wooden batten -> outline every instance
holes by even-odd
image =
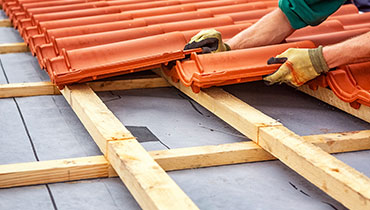
[[[12,53],[16,53],[27,52],[29,51],[29,49],[26,43],[12,43],[10,44],[0,44],[0,54]]]
[[[59,182],[74,181],[83,179],[112,177],[117,175],[104,156],[91,156],[93,157],[75,158],[60,160],[45,161],[4,165],[0,165],[0,188],[32,185]],[[205,167],[255,162],[260,161],[275,160],[276,158],[251,141],[242,142],[227,144],[184,148],[156,151],[149,152],[150,156],[166,171],[190,169]],[[364,150],[370,149],[370,130],[363,131],[303,136],[304,140],[313,144],[330,153],[337,153]]]
[[[0,27],[12,27],[11,21],[8,19],[1,19],[0,22]]]

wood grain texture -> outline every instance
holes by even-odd
[[[12,27],[11,21],[8,19],[1,19],[0,22],[0,27]]]
[[[110,91],[121,90],[142,89],[153,88],[170,87],[170,86],[167,81],[160,77],[155,77],[157,78],[147,78],[131,79],[127,79],[108,81],[101,81],[89,82],[88,85],[95,91]]]
[[[28,52],[29,50],[28,46],[24,43],[12,43],[8,44],[0,44],[0,54],[13,53]]]
[[[140,144],[135,140],[128,140],[124,141],[113,141],[109,142],[108,159],[111,164],[130,191],[133,196],[138,202],[143,209],[198,209],[194,203],[190,199],[165,172],[152,158]]]
[[[0,188],[32,185],[59,182],[74,181],[83,179],[113,177],[118,176],[104,156],[94,156],[88,157],[59,160],[0,165]],[[277,159],[253,142],[249,141],[235,143],[218,145],[194,147],[155,151],[148,152],[152,158],[166,171],[180,170],[216,166],[272,160]],[[328,152],[333,153],[349,152],[370,149],[370,129],[365,131],[325,134],[308,136],[304,136],[305,141],[310,142]]]
[[[60,94],[60,91],[50,82],[35,82],[33,83],[24,83],[4,84],[0,84],[0,98],[19,97],[30,96],[51,95]]]
[[[94,157],[75,158],[69,159],[45,161],[4,165],[0,165],[0,188],[4,188],[49,183],[70,181],[93,178],[104,177],[108,177],[108,163],[104,157],[105,156],[92,156]]]

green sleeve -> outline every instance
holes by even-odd
[[[280,9],[284,12],[288,19],[291,25],[294,29],[298,29],[304,27],[308,25],[314,26],[319,24],[324,21],[327,17],[336,11],[346,0],[279,0],[279,5]]]

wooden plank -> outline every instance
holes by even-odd
[[[162,78],[158,77],[156,78],[132,79],[128,79],[109,81],[99,81],[87,83],[95,92],[105,91],[128,90],[132,89],[153,88],[167,87],[171,86]],[[60,90],[55,87],[53,83],[49,82],[36,82],[32,83],[22,83],[4,84],[0,84],[0,98],[15,97],[37,96],[44,95],[53,95],[60,94]]]
[[[24,43],[13,43],[9,44],[0,44],[0,54],[13,53],[28,52],[29,50],[28,46]]]
[[[169,87],[172,85],[169,85],[167,81],[160,77],[156,77],[154,78],[148,78],[132,79],[128,79],[108,81],[97,81],[88,83],[89,86],[95,91],[105,91],[126,90],[137,89],[156,88],[165,87]]]
[[[106,154],[108,141],[123,140],[131,139],[135,138],[132,135],[122,124],[109,110],[106,106],[89,86],[85,84],[78,84],[80,85],[66,86],[61,92],[79,118],[94,140],[104,155]]]
[[[198,209],[195,205],[166,173],[150,156],[142,146],[135,140],[128,140],[126,141],[113,141],[109,142],[108,159],[111,164],[119,176],[130,190],[131,193],[143,209]]]
[[[303,139],[319,147],[325,151],[331,153],[335,153],[352,151],[369,150],[370,148],[370,130],[364,130],[362,131],[345,132],[337,133],[321,134],[319,135],[303,136]]]
[[[17,97],[30,96],[47,95],[51,95],[60,94],[60,92],[53,83],[49,82],[35,82],[33,83],[22,83],[4,84],[0,84],[0,98]]]
[[[192,201],[151,157],[141,145],[112,113],[88,85],[81,84],[81,85],[68,86],[61,90],[62,93],[93,138],[101,150],[106,156],[112,166],[138,203],[144,209],[198,209]]]
[[[370,180],[359,172],[333,157],[329,154],[319,148],[314,146],[281,125],[274,123],[272,119],[228,93],[218,88],[212,88],[206,89],[197,94],[193,93],[190,88],[180,83],[174,83],[168,79],[168,81],[180,90],[228,123],[242,133],[250,138],[264,149],[272,154],[292,169],[310,181],[315,185],[350,209],[370,209]],[[336,180],[339,176],[333,176],[333,173],[326,173],[328,168],[335,170],[335,173],[341,174],[339,180]],[[322,172],[319,177],[309,171]],[[312,166],[309,170],[305,170],[304,166],[308,165]],[[312,155],[320,157],[319,159],[311,159]],[[284,141],[288,137],[295,141]],[[274,148],[281,148],[277,153]],[[362,188],[358,188],[357,184],[361,184]],[[303,152],[305,149],[312,153]],[[334,164],[336,168],[329,168]],[[328,182],[329,179],[330,184],[322,185]],[[291,152],[293,155],[286,155]],[[301,143],[298,148],[298,142]],[[338,185],[331,185],[335,183]]]
[[[204,167],[254,162],[270,160],[275,160],[275,158],[252,141],[243,142],[210,146],[193,147],[150,152],[152,156],[165,171],[179,170]],[[354,151],[366,150],[370,149],[370,130],[363,131],[360,131],[344,133],[337,133],[308,136],[302,137],[307,141],[317,146],[330,153],[338,153]]]
[[[73,181],[84,179],[118,176],[111,168],[104,156],[94,156],[92,157],[76,158],[61,160],[0,165],[0,188],[32,185],[58,182]],[[166,171],[180,170],[205,167],[226,165],[271,160],[277,159],[271,155],[253,142],[249,141],[228,144],[194,147],[149,152],[152,158]],[[302,137],[307,141],[312,143],[331,153],[337,153],[364,150],[370,149],[370,130],[351,132],[327,134],[308,136]]]
[[[319,87],[318,90],[314,91],[309,88],[307,84],[297,89],[324,102],[329,104],[348,113],[365,121],[370,123],[370,107],[362,105],[359,109],[355,109],[350,106],[349,103],[347,103],[338,98],[332,91],[326,88],[323,88]]]
[[[0,166],[0,188],[6,188],[10,187],[30,185],[69,181],[102,177],[108,177],[108,163],[104,157],[105,156],[96,156],[92,157],[88,157],[68,159],[23,163],[3,165]]]
[[[0,22],[0,27],[12,27],[11,21],[8,19],[1,19]]]

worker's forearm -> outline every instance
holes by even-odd
[[[330,69],[341,65],[361,62],[370,61],[370,32],[367,33],[335,45],[327,46],[323,48],[323,55]]]
[[[262,46],[272,44],[276,44],[281,42],[294,31],[284,13],[278,8],[273,11],[262,18],[256,23],[247,29],[241,32],[228,41],[226,43],[233,49],[242,49],[246,48]]]

